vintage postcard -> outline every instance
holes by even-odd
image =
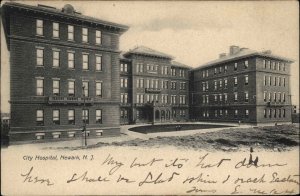
[[[2,1],[1,7],[1,195],[299,195],[299,3],[294,1],[114,1]]]

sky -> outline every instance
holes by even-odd
[[[202,2],[194,1],[157,1],[153,2],[139,1],[89,1],[18,1],[21,3],[32,5],[43,4],[61,8],[68,3],[73,5],[76,11],[86,15],[109,21],[127,25],[131,28],[120,37],[120,50],[125,51],[141,45],[175,56],[175,60],[193,67],[197,67],[209,61],[216,59],[220,53],[224,52],[228,53],[230,45],[236,45],[259,51],[266,50],[271,50],[273,54],[293,59],[295,61],[292,65],[291,80],[292,98],[293,104],[299,105],[299,7],[297,1],[248,1],[244,2],[236,1],[206,1]],[[9,105],[7,101],[9,98],[9,69],[8,54],[5,39],[3,33],[2,23],[1,25],[1,108],[2,112],[9,111]]]

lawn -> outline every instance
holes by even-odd
[[[299,147],[299,124],[297,125],[289,125],[269,126],[259,127],[241,128],[235,127],[218,131],[202,133],[198,133],[193,135],[183,136],[158,137],[147,140],[137,139],[126,141],[120,142],[106,143],[100,142],[96,145],[90,146],[92,148],[106,146],[139,146],[146,147],[169,146],[174,146],[178,148],[192,149],[201,150],[208,150],[212,151],[216,150],[227,151],[237,151],[243,149],[252,147],[257,149],[265,149],[279,151],[283,151],[291,149],[293,147]]]
[[[145,134],[149,133],[166,132],[177,131],[190,130],[203,129],[220,128],[227,127],[231,127],[233,126],[221,125],[203,124],[166,124],[162,125],[152,125],[142,126],[131,128],[128,130]]]

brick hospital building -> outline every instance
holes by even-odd
[[[82,127],[86,123],[88,136],[114,135],[119,134],[119,123],[120,119],[119,110],[120,90],[119,53],[119,36],[127,30],[127,26],[113,23],[85,16],[78,12],[70,5],[66,5],[61,9],[42,5],[32,6],[15,3],[5,3],[2,8],[2,18],[8,49],[10,53],[10,87],[11,121],[10,140],[31,140],[65,138],[71,138],[82,135]]]
[[[120,124],[147,123],[158,123],[184,121],[218,121],[258,123],[291,122],[291,99],[290,84],[291,60],[273,54],[269,51],[259,52],[236,46],[231,46],[228,54],[220,54],[219,58],[213,61],[194,69],[189,66],[176,62],[172,56],[144,46],[140,46],[122,53],[119,49],[119,37],[128,30],[127,26],[114,23],[82,15],[68,4],[61,9],[43,5],[33,6],[10,2],[2,5],[2,19],[7,46],[10,53],[10,93],[11,119],[10,142],[46,140],[50,141],[69,138],[82,137],[84,125],[88,137],[120,135]]]

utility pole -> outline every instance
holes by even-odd
[[[87,142],[86,131],[86,117],[85,102],[85,93],[84,89],[85,91],[85,86],[82,87],[83,93],[83,99],[84,103],[83,107],[84,119],[84,125],[83,129],[84,133],[84,138],[85,146],[87,146]]]

